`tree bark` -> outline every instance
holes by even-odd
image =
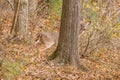
[[[27,33],[28,21],[28,0],[14,0],[14,5],[15,13],[13,21],[12,29],[11,30],[11,34],[15,37],[19,38],[20,40],[25,38]]]
[[[29,12],[30,16],[31,16],[35,15],[38,2],[38,0],[29,0]]]
[[[79,45],[78,43],[79,41],[80,22],[80,0],[63,0],[62,15],[61,25],[60,29],[60,33],[58,45],[56,51],[48,58],[51,59],[55,59],[55,58],[59,61],[57,62],[61,62],[67,64],[68,64],[79,67],[80,65],[79,48],[78,50]]]

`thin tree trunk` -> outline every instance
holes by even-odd
[[[14,0],[14,5],[15,13],[13,21],[13,25],[11,30],[11,34],[15,37],[19,38],[20,40],[26,37],[28,24],[28,0]]]
[[[29,0],[29,14],[30,16],[34,16],[36,14],[36,10],[38,2],[38,0]]]

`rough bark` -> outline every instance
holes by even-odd
[[[80,0],[63,0],[62,16],[60,31],[60,33],[58,45],[56,51],[48,58],[51,59],[55,59],[55,57],[58,61],[59,62],[66,63],[64,64],[69,64],[75,66],[80,67],[80,62],[79,51],[78,47],[79,47],[78,41],[79,43],[79,39],[80,23]]]
[[[14,0],[14,5],[15,13],[13,21],[12,29],[11,30],[11,34],[15,37],[19,38],[20,40],[26,37],[28,24],[28,0]]]

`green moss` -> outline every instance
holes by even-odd
[[[18,76],[23,72],[21,68],[22,68],[22,65],[20,63],[14,62],[14,63],[7,60],[4,60],[3,64],[2,65],[2,71],[4,76],[6,80],[12,80],[16,77]]]
[[[55,14],[59,16],[61,15],[61,12],[62,8],[61,10],[62,4],[62,0],[50,0],[49,5],[49,11],[54,13]]]

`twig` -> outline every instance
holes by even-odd
[[[94,33],[91,33],[88,38],[88,41],[86,47],[84,51],[84,55],[85,55],[88,49],[90,41],[90,39],[93,34]]]
[[[6,0],[10,6],[12,10],[13,12],[14,10],[14,8],[12,3],[8,0]]]
[[[18,0],[16,4],[17,9],[16,7],[13,20],[12,27],[10,33],[12,33],[15,28],[17,22],[19,9],[20,5],[20,0]]]

